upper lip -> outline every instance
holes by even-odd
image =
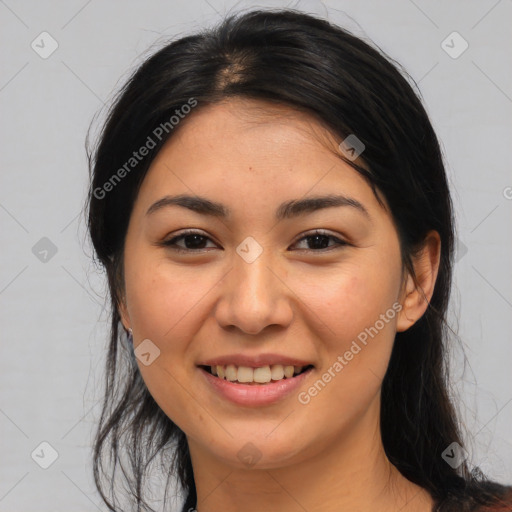
[[[198,366],[226,366],[230,364],[233,364],[237,366],[258,367],[275,365],[279,364],[285,366],[291,365],[294,366],[308,366],[313,364],[311,362],[283,355],[266,353],[253,356],[249,356],[245,354],[233,354],[215,357],[199,363]]]

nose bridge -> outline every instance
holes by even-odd
[[[234,278],[236,284],[234,292],[242,298],[252,299],[248,302],[253,302],[258,305],[262,305],[272,299],[273,291],[276,283],[272,283],[276,278],[271,269],[272,266],[270,254],[266,251],[260,255],[253,261],[249,262],[240,257],[235,259],[234,270],[235,271]]]
[[[280,278],[274,255],[268,250],[264,250],[254,239],[250,240],[245,239],[238,247],[233,257],[233,267],[226,278],[217,310],[217,320],[223,326],[235,325],[244,332],[256,334],[268,325],[278,324],[285,325],[291,320],[292,314],[291,307],[286,298],[286,288]]]

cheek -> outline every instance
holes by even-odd
[[[168,417],[184,431],[195,432],[206,419],[198,420],[198,405],[195,395],[188,393],[186,389],[194,375],[195,368],[191,365],[187,352],[196,329],[201,322],[201,301],[217,280],[208,281],[195,279],[191,276],[192,270],[184,270],[171,273],[163,261],[156,261],[135,267],[126,261],[126,291],[130,318],[137,336],[137,346],[142,340],[149,339],[159,348],[159,355],[151,364],[147,366],[138,361],[140,373],[151,395]]]
[[[200,310],[201,299],[205,296],[215,280],[194,278],[194,269],[180,268],[175,269],[171,272],[165,260],[147,260],[146,264],[131,267],[127,261],[126,284],[127,298],[130,316],[140,335],[150,339],[155,339],[167,349],[178,350],[184,333],[184,326],[190,323],[190,319]],[[132,267],[134,272],[129,272]]]
[[[330,270],[323,273],[316,273],[297,282],[294,286],[304,299],[304,303],[313,311],[318,319],[325,325],[330,343],[340,347],[354,338],[367,327],[372,325],[394,304],[398,287],[398,273],[389,267],[386,272],[379,271],[379,266],[349,264],[344,266],[341,270]]]
[[[356,411],[364,409],[377,393],[387,368],[395,336],[397,312],[393,307],[396,299],[397,281],[398,275],[395,269],[387,268],[388,272],[380,272],[381,267],[346,265],[342,272],[330,272],[323,278],[317,275],[314,281],[303,280],[303,291],[308,291],[307,305],[315,314],[309,316],[319,318],[327,328],[322,330],[323,335],[317,342],[318,352],[322,354],[322,365],[319,376],[321,381],[311,393],[316,396],[316,406],[325,411],[318,417],[328,414],[332,403],[338,403],[349,417],[356,415]]]

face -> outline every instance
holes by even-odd
[[[121,313],[124,326],[132,328],[139,369],[150,392],[165,414],[186,433],[192,451],[233,466],[281,467],[303,461],[351,435],[369,416],[378,427],[379,391],[387,366],[401,313],[402,269],[398,237],[390,213],[379,204],[366,180],[339,158],[338,140],[307,115],[255,101],[237,99],[203,108],[190,115],[153,161],[134,205],[125,242],[125,298]],[[327,196],[341,196],[340,202],[303,201]],[[180,194],[193,197],[179,204],[169,199]],[[193,202],[200,198],[210,203]]]

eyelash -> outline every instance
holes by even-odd
[[[189,253],[194,252],[198,253],[208,249],[189,249],[176,247],[176,242],[189,236],[194,235],[213,242],[209,237],[195,230],[188,230],[166,241],[162,242],[162,245],[178,252],[183,253]],[[335,240],[338,247],[330,247],[322,249],[299,249],[299,251],[325,252],[340,248],[349,245],[346,241],[340,239],[320,229],[318,229],[306,234],[294,243],[296,244],[309,238],[314,238],[315,236],[319,236]]]

